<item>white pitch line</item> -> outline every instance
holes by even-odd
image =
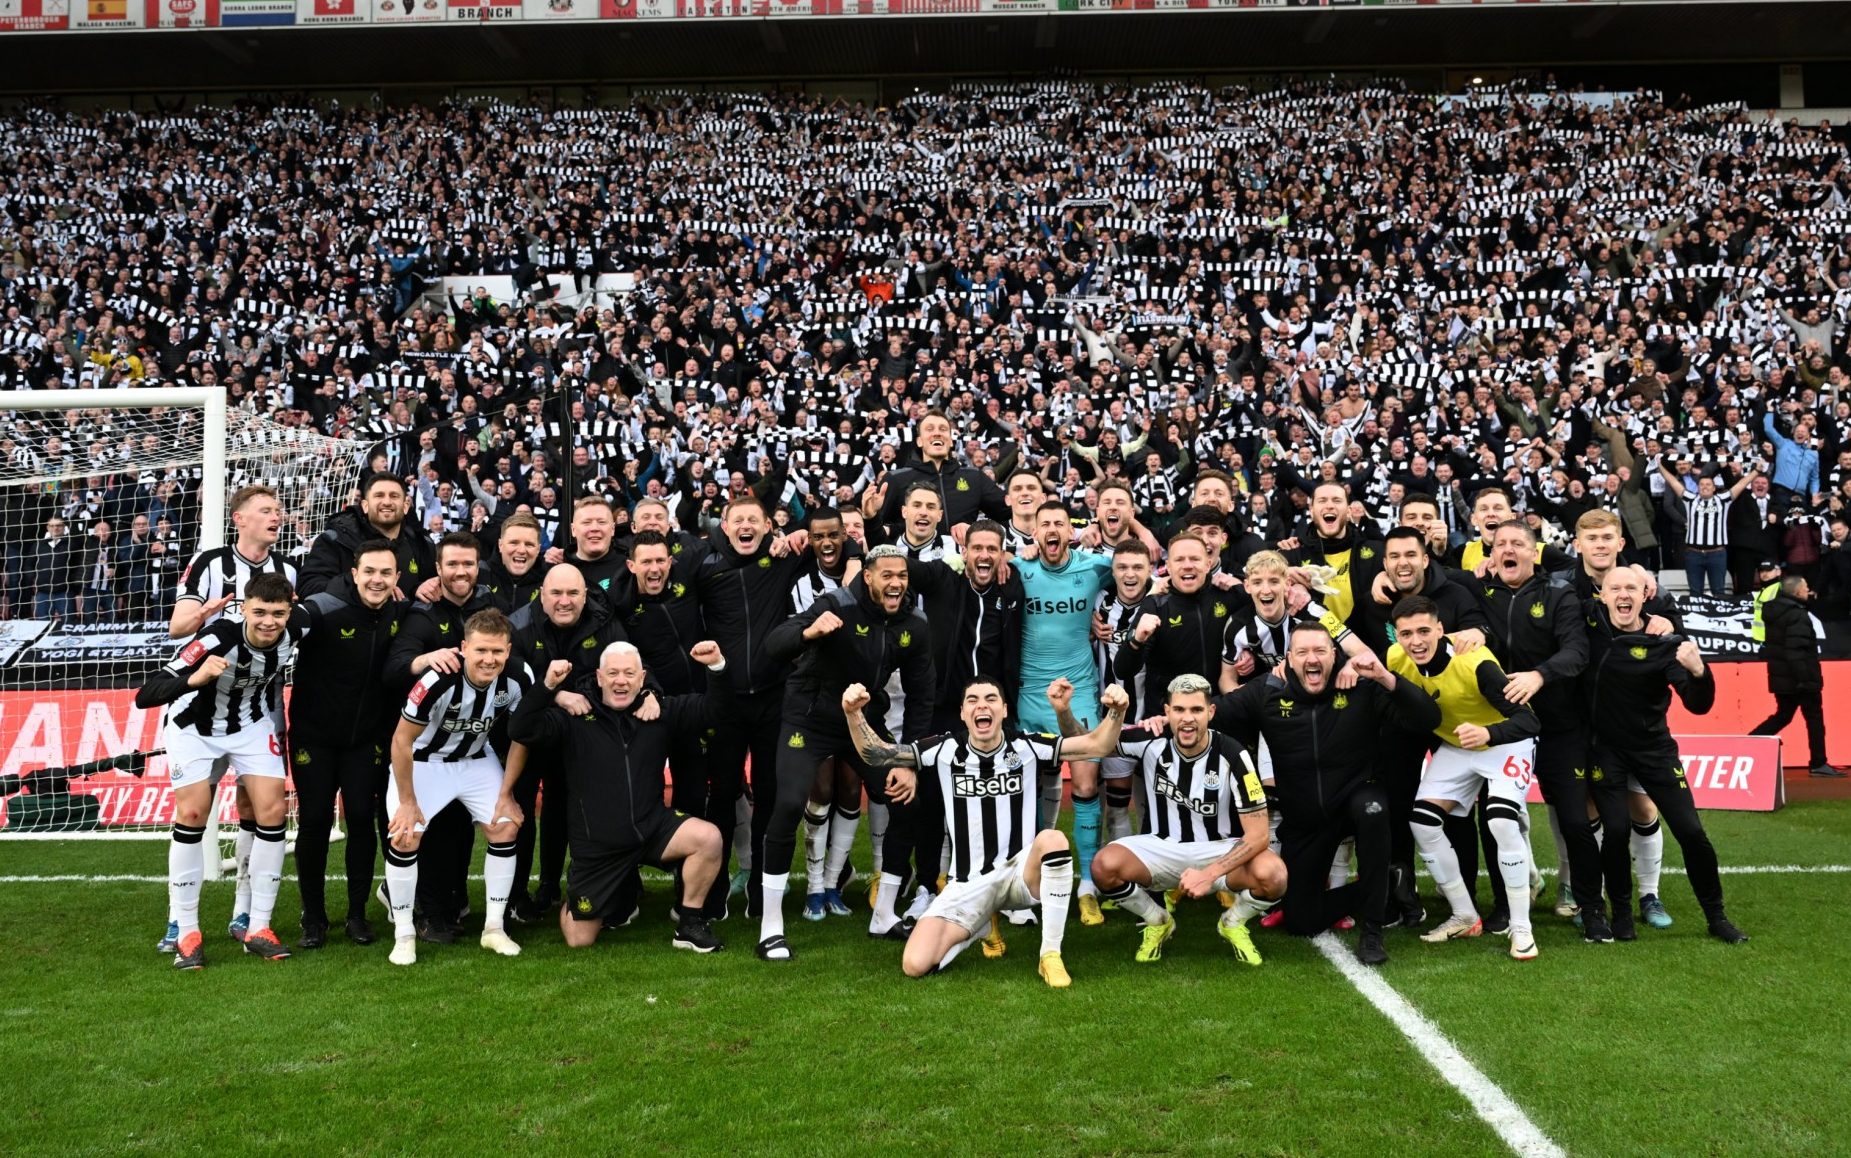
[[[1565,1158],[1566,1151],[1546,1135],[1501,1088],[1480,1071],[1442,1032],[1375,971],[1357,961],[1348,946],[1326,931],[1312,940],[1325,958],[1381,1013],[1405,1036],[1425,1061],[1433,1067],[1446,1082],[1461,1093],[1476,1112],[1514,1153],[1526,1158]]]

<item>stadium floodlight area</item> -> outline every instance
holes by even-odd
[[[167,839],[174,808],[161,741],[161,713],[134,707],[135,689],[185,642],[168,638],[168,621],[184,571],[197,552],[224,544],[230,532],[226,498],[245,485],[266,485],[278,492],[286,527],[316,531],[353,498],[368,446],[227,404],[223,389],[194,387],[0,392],[0,719],[0,839]],[[228,869],[237,824],[234,784],[220,783],[214,805],[225,857],[208,859],[210,872]],[[310,539],[299,531],[275,547],[286,554],[305,551]],[[296,812],[293,790],[289,795],[292,843]]]

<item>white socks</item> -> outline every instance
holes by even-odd
[[[235,843],[236,877],[236,889],[233,914],[249,914],[252,910],[252,898],[251,861],[257,828],[255,820],[241,820]],[[265,926],[253,924],[252,928],[261,928]],[[213,827],[209,821],[207,828],[208,832]]]
[[[279,891],[285,855],[285,828],[281,824],[274,826],[260,826],[256,829],[249,855],[241,858],[247,868],[240,887],[248,889],[248,897],[241,897],[239,905],[249,904],[249,908],[241,908],[237,911],[250,913],[250,930],[255,931],[270,928]]]
[[[833,812],[829,822],[826,845],[826,857],[822,889],[836,889],[849,859],[861,815],[858,810],[847,810],[837,807]],[[812,891],[819,891],[813,886]]]
[[[783,904],[789,881],[789,873],[766,874],[761,877],[762,903],[760,942],[784,935]]]
[[[804,824],[806,867],[806,892],[810,895],[819,895],[828,887],[833,887],[833,879],[825,880],[825,865],[831,832],[831,808],[826,804],[807,802],[804,813]]]
[[[874,874],[879,875],[884,871],[883,858],[884,837],[888,828],[890,811],[888,804],[869,801],[866,809],[869,823],[869,828]]]
[[[870,932],[884,932],[900,919],[895,906],[902,882],[899,875],[884,872],[879,876],[875,906],[870,922]]]
[[[1333,857],[1327,880],[1327,888],[1332,889],[1340,888],[1349,883],[1354,853],[1354,837],[1344,839],[1339,845]]]
[[[406,939],[415,937],[414,908],[418,877],[417,852],[404,853],[388,845],[385,855],[385,880],[396,938]]]
[[[1505,885],[1510,925],[1513,933],[1530,931],[1531,867],[1531,853],[1518,806],[1502,800],[1495,800],[1485,806],[1488,818],[1487,825],[1497,846],[1498,869]]]
[[[1632,824],[1630,848],[1634,871],[1640,895],[1657,895],[1659,891],[1664,851],[1664,836],[1661,818],[1656,818],[1647,825]]]
[[[1230,911],[1233,923],[1244,924],[1255,916],[1263,916],[1278,904],[1277,899],[1263,899],[1255,897],[1250,890],[1243,889],[1235,894],[1235,903]]]
[[[169,848],[168,880],[169,884],[170,920],[177,923],[181,936],[198,931],[200,890],[204,874],[204,828],[187,826],[176,823],[173,827]]]
[[[1436,886],[1457,917],[1477,917],[1475,906],[1463,883],[1457,855],[1446,837],[1440,812],[1423,802],[1416,802],[1413,811],[1412,832],[1421,856]],[[1527,891],[1526,875],[1524,885]]]
[[[503,843],[489,842],[484,864],[487,910],[485,916],[484,932],[500,930],[504,927],[505,912],[514,881],[516,842],[511,840]]]
[[[1065,849],[1047,853],[1042,859],[1040,868],[1039,897],[1041,904],[1042,955],[1060,952],[1074,886],[1073,852]]]

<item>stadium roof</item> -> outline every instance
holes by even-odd
[[[15,92],[321,88],[542,82],[615,84],[681,81],[848,77],[899,79],[942,75],[1030,77],[1065,68],[1092,76],[1160,72],[1206,75],[1333,69],[1611,65],[1624,83],[1624,66],[1705,61],[1851,60],[1851,2],[1790,2],[1767,4],[1707,3],[1322,8],[988,16],[630,21],[541,25],[255,29],[81,34],[81,51],[55,51],[72,34],[0,36],[0,90]]]

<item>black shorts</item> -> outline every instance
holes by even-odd
[[[610,915],[608,910],[622,883],[643,864],[665,869],[669,867],[662,859],[667,846],[682,826],[694,818],[663,809],[645,827],[643,844],[626,848],[601,847],[585,851],[573,846],[568,866],[565,889],[567,910],[576,921],[599,921]]]

